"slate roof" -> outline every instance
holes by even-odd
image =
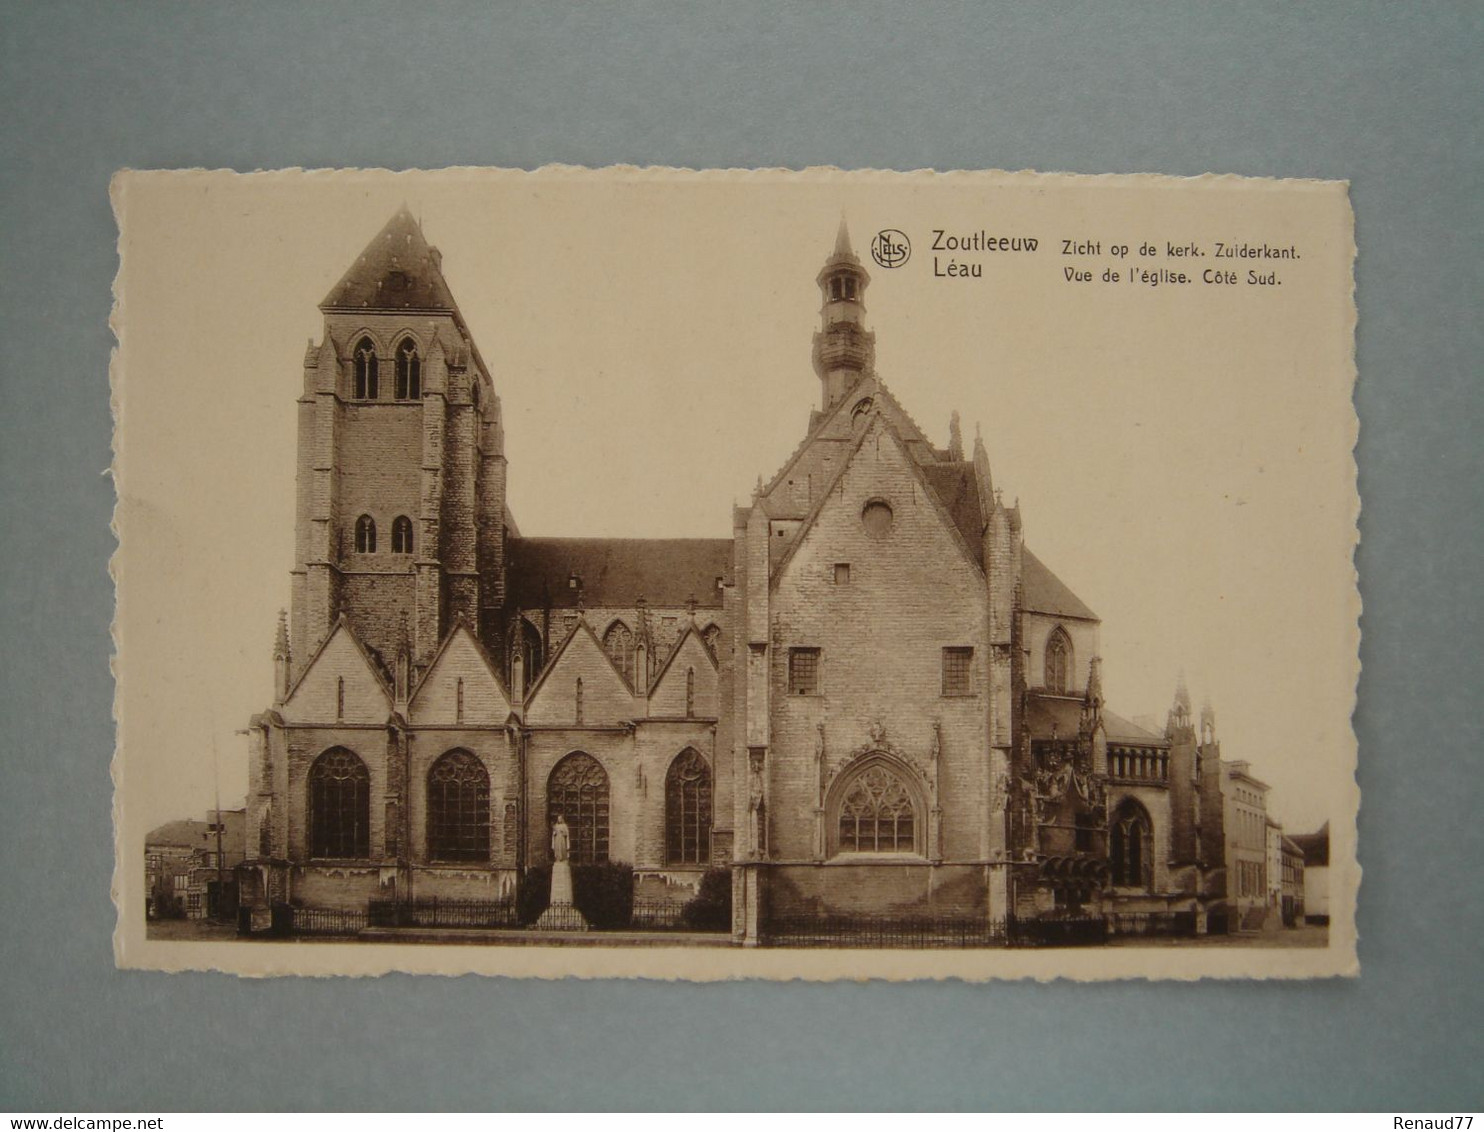
[[[1023,593],[1023,607],[1026,611],[1089,620],[1098,620],[1097,615],[1079,598],[1027,548],[1022,548],[1023,567],[1022,577]]]
[[[1105,733],[1109,742],[1124,745],[1159,747],[1169,747],[1169,741],[1162,735],[1136,724],[1104,707],[1102,714]]]
[[[964,461],[920,464],[922,473],[959,530],[976,562],[983,568],[984,510],[972,462]]]
[[[582,602],[587,607],[632,607],[640,597],[653,607],[683,607],[692,596],[703,608],[720,608],[723,600],[715,582],[718,577],[730,578],[733,547],[731,539],[515,538],[508,543],[509,595],[513,603],[520,609],[571,608],[577,604],[577,593],[567,585],[572,572],[582,580]]]
[[[1294,834],[1290,838],[1302,852],[1306,866],[1323,867],[1329,865],[1329,822],[1326,821],[1318,832],[1307,834]]]
[[[441,257],[427,242],[416,220],[405,205],[399,209],[322,302],[321,308],[387,309],[456,310],[456,305],[441,271]]]
[[[208,822],[187,819],[168,822],[148,833],[145,840],[146,846],[159,846],[185,848],[199,848],[208,845],[211,834]]]
[[[1067,739],[1076,737],[1080,728],[1082,704],[1081,697],[1062,697],[1031,693],[1028,698],[1026,722],[1033,739],[1051,739],[1054,725],[1056,738]],[[1170,746],[1165,737],[1135,724],[1105,707],[1102,712],[1104,729],[1108,743],[1128,746],[1161,747]]]

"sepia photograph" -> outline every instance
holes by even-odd
[[[1352,215],[1344,182],[1120,176],[620,169],[119,173],[112,189],[120,233],[113,376],[117,551],[116,960],[123,967],[264,974],[465,973],[692,978],[1292,978],[1356,974],[1356,745],[1350,722],[1358,673]]]

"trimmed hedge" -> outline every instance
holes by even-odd
[[[697,931],[728,931],[731,927],[732,895],[732,883],[730,870],[722,868],[710,868],[703,874],[697,895],[685,904],[681,914],[684,925]]]

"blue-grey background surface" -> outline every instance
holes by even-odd
[[[705,5],[27,4],[0,4],[0,314],[0,486],[1,952],[0,1107],[65,1111],[108,1109],[527,1107],[1479,1108],[1481,1101],[1480,664],[1481,296],[1481,6],[1477,4],[969,5]],[[1361,980],[1297,985],[689,985],[422,979],[241,981],[227,976],[117,973],[111,960],[110,677],[108,318],[115,251],[106,180],[117,167],[540,165],[549,161],[707,166],[985,167],[1351,178],[1358,219],[1364,673],[1356,722],[1361,742]]]

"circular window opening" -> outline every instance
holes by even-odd
[[[866,504],[862,512],[862,521],[867,533],[874,538],[884,538],[890,531],[893,524],[893,511],[889,504],[883,500],[872,500]]]

